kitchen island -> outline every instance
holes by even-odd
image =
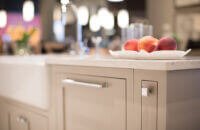
[[[58,92],[55,96],[57,107],[55,109],[57,112],[57,128],[61,130],[86,130],[90,129],[103,130],[199,130],[200,126],[199,122],[200,116],[200,57],[190,57],[180,60],[133,60],[106,58],[97,58],[89,56],[83,57],[57,57],[51,57],[47,59],[47,64],[51,65],[54,83],[53,88]]]
[[[11,129],[12,130],[68,130],[199,130],[200,126],[199,122],[200,116],[200,61],[200,57],[191,57],[180,60],[137,60],[115,59],[111,57],[103,58],[97,58],[93,56],[87,56],[83,57],[63,55],[47,55],[49,56],[0,57],[0,67],[2,84],[0,89],[2,93],[0,93],[0,129],[5,130]],[[9,75],[16,75],[11,77],[13,79],[9,84]],[[27,80],[24,84],[22,79]]]

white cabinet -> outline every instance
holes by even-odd
[[[63,95],[64,105],[64,112],[65,130],[126,130],[126,83],[124,79],[120,79],[100,77],[81,75],[66,74],[64,79],[62,79],[63,84],[62,84],[64,96]]]

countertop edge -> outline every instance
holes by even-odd
[[[80,66],[97,67],[103,67],[116,68],[133,69],[150,70],[170,71],[179,70],[197,69],[200,69],[200,61],[194,61],[174,62],[157,62],[139,61],[121,61],[121,62],[116,60],[116,61],[113,60],[111,61],[98,60],[92,61],[85,60],[87,61],[81,60],[67,60],[53,59],[50,59],[46,60],[47,65],[48,64],[55,65],[67,65],[72,66],[70,65],[76,66]],[[141,63],[142,62],[144,63]]]

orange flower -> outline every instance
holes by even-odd
[[[11,39],[13,42],[18,40],[22,39],[23,35],[24,31],[25,33],[25,28],[23,26],[19,25],[15,26],[10,26],[8,27],[6,32],[10,35]]]
[[[32,46],[33,45],[37,45],[40,41],[40,31],[37,27],[34,33],[33,33],[29,40]]]
[[[13,31],[14,26],[13,28],[13,26],[8,26],[7,30],[6,31],[7,34],[11,35]]]
[[[32,33],[34,29],[37,29],[35,27],[31,26],[27,29],[27,33],[30,34]]]
[[[29,43],[32,45],[36,45],[40,42],[40,38],[41,32],[39,29],[32,26],[31,26],[26,30],[23,26],[19,25],[15,26],[9,26],[6,31],[8,35],[9,34],[11,38],[12,43],[13,42],[17,42],[15,41],[22,40],[23,38],[23,34],[26,33],[29,35],[30,35]]]

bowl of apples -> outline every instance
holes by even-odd
[[[146,36],[142,38],[138,40],[139,39],[131,39],[127,41],[126,42],[124,45],[122,50],[120,51],[109,51],[112,56],[116,58],[133,59],[150,59],[148,60],[166,59],[170,60],[171,59],[183,59],[191,50],[191,49],[184,51],[177,50],[177,43],[173,38],[169,37],[164,37],[159,40],[155,38],[152,36]]]

